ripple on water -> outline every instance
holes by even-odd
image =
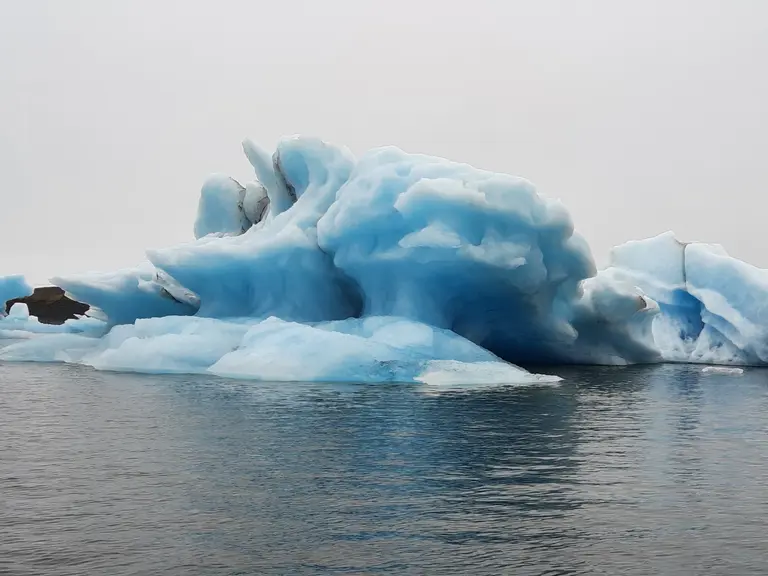
[[[105,574],[594,574],[768,574],[764,522],[768,509],[765,455],[767,447],[768,370],[746,369],[740,377],[683,366],[559,369],[560,385],[446,390],[430,395],[421,386],[248,383],[201,377],[110,374],[72,366],[0,364],[0,572],[22,575]]]

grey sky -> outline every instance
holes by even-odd
[[[304,133],[349,146],[356,154],[376,145],[394,144],[408,151],[433,154],[527,177],[545,194],[563,199],[602,265],[611,245],[673,229],[682,239],[720,242],[734,255],[767,268],[764,195],[768,178],[768,3],[763,0],[385,0],[247,1],[93,0],[0,0],[0,247],[0,274],[22,272],[38,283],[55,274],[131,266],[142,259],[144,250],[191,239],[199,188],[208,172],[225,172],[245,181],[253,175],[239,145],[246,135],[269,147],[283,134]]]

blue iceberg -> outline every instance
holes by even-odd
[[[13,275],[9,276],[4,276],[0,277],[0,318],[6,316],[5,303],[10,300],[18,298],[22,298],[31,295],[33,290],[22,275]]]
[[[181,286],[148,262],[144,262],[136,267],[107,273],[90,273],[67,277],[53,277],[52,283],[61,288],[73,299],[91,305],[88,315],[103,320],[111,325],[130,324],[138,319],[179,315],[191,315],[196,313],[199,308],[199,302],[195,295]]]
[[[763,365],[768,362],[767,273],[730,257],[718,246],[679,243],[671,233],[614,248],[611,266],[598,272],[588,245],[576,232],[570,214],[559,201],[541,196],[528,180],[388,147],[374,149],[357,158],[348,150],[313,138],[294,137],[281,140],[272,155],[248,139],[242,145],[255,174],[244,185],[224,175],[212,175],[202,186],[192,242],[147,252],[147,260],[134,269],[53,279],[75,299],[88,303],[105,323],[104,333],[59,334],[10,345],[0,351],[0,359],[74,361],[101,369],[161,372],[206,372],[235,378],[388,382],[548,382],[554,379],[529,373],[514,364],[624,364],[668,361]]]
[[[658,304],[661,313],[654,319],[652,330],[654,343],[666,361],[748,365],[765,365],[768,361],[768,272],[731,257],[722,246],[694,242],[688,243],[680,242],[671,231],[653,238],[628,243],[613,249],[610,267],[600,273],[613,281],[635,285]]]

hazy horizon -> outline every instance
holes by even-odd
[[[239,144],[247,136],[270,148],[283,134],[315,135],[360,154],[370,147],[389,144],[528,178],[546,195],[562,199],[601,266],[613,245],[673,229],[680,239],[721,243],[734,256],[768,268],[768,255],[762,250],[763,190],[768,179],[767,81],[761,71],[768,55],[767,4],[758,0],[662,2],[537,0],[500,2],[493,0],[355,2],[351,0],[264,2],[217,2],[72,0],[68,2],[1,0],[0,46],[7,57],[0,61],[0,165],[3,177],[0,241],[4,247],[0,275],[23,273],[36,285],[55,275],[129,267],[141,262],[145,250],[190,241],[200,186],[210,172],[224,172],[243,182],[254,177]]]

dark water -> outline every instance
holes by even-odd
[[[1,365],[0,370],[0,573],[13,575],[134,574],[768,574],[768,371],[748,369],[742,377],[702,374],[700,368],[664,366],[642,368],[561,370],[566,380],[561,386],[436,392],[410,386],[258,384],[201,377],[156,377],[102,373],[59,365]]]

